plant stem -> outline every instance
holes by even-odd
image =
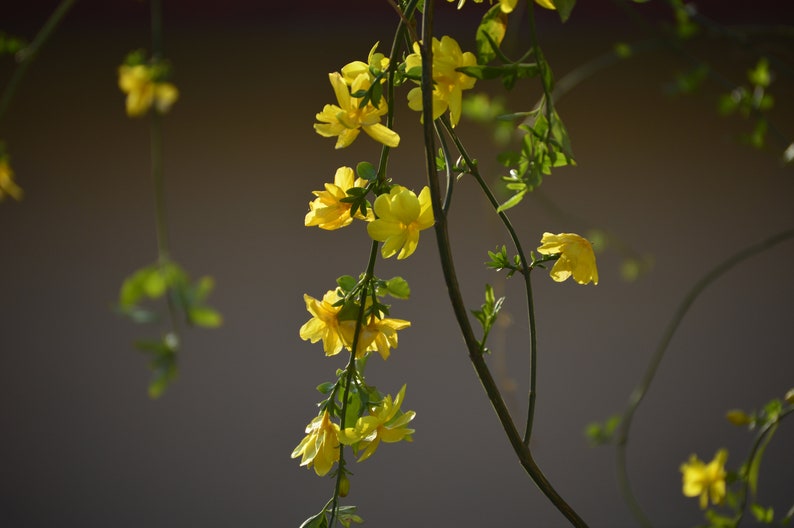
[[[519,257],[521,264],[521,272],[524,278],[524,283],[527,305],[530,347],[529,385],[528,398],[527,418],[524,436],[524,444],[529,445],[533,427],[537,388],[537,352],[536,319],[531,281],[531,269],[518,236],[507,215],[504,211],[498,211],[499,203],[491,190],[480,174],[476,164],[468,154],[465,148],[453,130],[447,116],[442,116],[441,121],[457,148],[468,168],[470,174],[474,177],[502,222],[512,241]]]
[[[535,462],[527,445],[522,441],[499,390],[480,351],[479,345],[468,318],[455,271],[445,215],[438,215],[434,226],[439,250],[441,263],[452,307],[461,330],[471,361],[491,403],[521,464],[539,488],[554,505],[575,527],[586,527],[585,523],[555,490]],[[423,107],[423,126],[427,175],[430,189],[433,211],[442,211],[441,192],[435,165],[432,107],[432,30],[433,0],[426,0],[422,23],[423,36],[420,51],[422,66],[422,78],[421,83]]]
[[[626,454],[630,430],[633,420],[633,416],[647,393],[670,343],[678,328],[693,303],[711,284],[738,264],[745,260],[794,237],[794,229],[789,229],[743,249],[728,258],[709,271],[694,284],[677,308],[667,326],[639,384],[632,393],[627,407],[623,414],[616,439],[616,458],[617,474],[620,490],[637,520],[642,525],[648,527],[652,526],[633,494],[628,476]]]
[[[0,121],[10,107],[10,103],[28,68],[35,58],[42,47],[50,37],[68,12],[73,6],[76,0],[62,0],[36,35],[32,43],[17,53],[18,65],[4,90],[0,99]]]
[[[344,431],[346,425],[345,421],[348,403],[349,392],[356,370],[356,353],[358,346],[359,338],[364,321],[366,308],[366,302],[370,284],[374,277],[374,269],[377,258],[378,242],[372,241],[369,258],[359,298],[359,307],[354,334],[351,345],[351,352],[345,373],[346,379],[342,397],[342,405],[340,413],[340,430]],[[340,457],[331,509],[329,526],[333,528],[339,507],[338,503],[342,480],[345,475],[344,446],[340,441],[339,447]]]

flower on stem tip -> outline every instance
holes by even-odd
[[[412,435],[415,431],[405,426],[415,418],[415,411],[400,412],[400,408],[405,395],[406,385],[403,386],[393,401],[391,395],[385,396],[383,400],[376,405],[371,406],[369,415],[358,419],[354,427],[345,429],[339,433],[339,440],[346,445],[352,445],[357,453],[363,449],[363,453],[358,460],[360,462],[367,459],[374,453],[381,441],[388,443],[403,441],[412,441]]]
[[[554,234],[547,232],[542,236],[541,246],[537,248],[538,252],[544,255],[559,255],[549,274],[555,282],[561,282],[571,277],[579,284],[586,284],[591,281],[598,285],[598,273],[593,248],[589,241],[577,234],[567,233]]]
[[[680,468],[683,484],[683,494],[688,497],[699,497],[699,502],[701,509],[706,509],[710,500],[715,505],[721,504],[726,495],[726,472],[724,466],[727,460],[728,452],[724,449],[720,449],[716,454],[713,460],[707,464],[700,460],[693,453],[687,463],[682,464]]]
[[[377,197],[373,206],[377,219],[367,224],[367,231],[372,239],[384,243],[381,251],[384,258],[388,258],[397,253],[397,259],[405,259],[414,252],[418,244],[419,232],[432,226],[435,222],[432,208],[429,189],[426,185],[418,196],[413,192],[396,184],[388,194],[383,194]]]
[[[334,183],[325,183],[325,191],[312,191],[317,198],[309,204],[309,211],[305,216],[305,226],[317,226],[322,229],[329,230],[339,229],[352,223],[354,217],[350,215],[352,203],[341,201],[347,196],[347,191],[354,187],[365,187],[365,181],[360,178],[356,178],[353,169],[349,167],[341,167],[335,172]],[[356,218],[370,220],[375,218],[369,210],[366,218],[358,211],[355,216]]]
[[[127,95],[126,102],[126,112],[129,117],[136,117],[144,115],[153,105],[159,113],[166,113],[179,97],[179,92],[173,84],[159,80],[158,72],[164,68],[141,64],[125,64],[119,67],[119,88]]]
[[[394,147],[398,146],[400,139],[397,133],[380,123],[380,118],[388,112],[388,105],[382,100],[377,108],[370,102],[361,107],[361,98],[353,97],[352,93],[367,90],[371,84],[368,72],[361,72],[349,85],[340,73],[332,72],[329,77],[337,99],[338,105],[326,104],[321,112],[316,114],[316,119],[320,122],[314,124],[315,131],[323,137],[337,137],[335,148],[339,149],[349,146],[356,138],[362,129],[371,137],[377,141],[389,147]]]
[[[14,182],[14,173],[6,157],[0,157],[0,202],[4,199],[6,195],[10,196],[17,200],[21,200],[24,194],[22,189]]]
[[[433,119],[437,119],[449,108],[451,126],[456,126],[461,116],[462,100],[462,91],[473,88],[476,79],[456,70],[456,68],[467,66],[473,66],[477,64],[476,56],[470,52],[462,52],[458,43],[452,37],[444,36],[440,39],[432,38],[432,66],[434,87],[432,96],[433,104]],[[413,44],[414,53],[407,56],[405,62],[407,72],[422,65],[419,42]],[[420,112],[423,108],[421,87],[416,87],[408,93],[408,104],[410,108]]]
[[[312,420],[305,430],[307,434],[292,452],[291,458],[301,457],[300,465],[310,468],[314,465],[314,469],[317,475],[322,477],[328,473],[335,462],[339,461],[339,426],[331,421],[329,414],[326,410]]]

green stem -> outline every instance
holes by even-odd
[[[372,241],[369,259],[359,298],[359,310],[357,316],[355,329],[351,345],[351,352],[345,373],[346,379],[342,397],[342,405],[340,413],[340,430],[344,430],[346,426],[345,420],[347,411],[349,391],[356,371],[356,352],[362,327],[364,323],[367,297],[370,285],[374,277],[374,269],[377,258],[378,242]],[[329,526],[333,527],[337,516],[339,496],[342,480],[345,475],[344,445],[339,443],[340,456],[331,508]]]
[[[537,352],[536,319],[531,281],[531,271],[530,264],[524,252],[519,237],[506,213],[498,210],[499,206],[498,201],[480,173],[475,162],[468,154],[462,143],[454,132],[447,117],[442,115],[441,121],[457,148],[468,168],[469,172],[476,180],[505,227],[518,254],[521,264],[521,272],[524,278],[524,284],[527,302],[530,348],[529,386],[527,418],[524,436],[524,444],[529,445],[533,428],[537,389]]]
[[[628,405],[622,417],[616,440],[617,455],[616,460],[618,481],[621,492],[639,523],[648,528],[652,524],[643,512],[632,491],[627,470],[626,453],[630,430],[635,413],[647,393],[670,343],[684,317],[696,299],[715,281],[741,262],[794,237],[794,228],[775,235],[741,250],[719,264],[708,272],[696,282],[686,295],[675,311],[663,334],[640,382],[631,395]]]
[[[764,449],[782,421],[787,416],[794,413],[794,407],[790,407],[779,414],[776,419],[764,425],[758,433],[751,449],[750,454],[747,460],[747,469],[749,472],[755,463],[754,459],[758,455],[759,451]],[[749,477],[743,480],[743,487],[742,500],[739,509],[739,513],[735,525],[739,526],[744,516],[746,510],[748,499]]]
[[[50,37],[68,12],[73,6],[76,0],[63,0],[53,12],[37,34],[31,44],[26,47],[17,54],[18,65],[4,90],[0,99],[0,120],[2,120],[10,105],[10,103],[28,69],[40,50]]]
[[[535,462],[528,446],[523,442],[500,392],[480,351],[480,347],[469,321],[455,271],[448,232],[447,219],[444,215],[438,215],[434,226],[445,280],[453,310],[469,354],[470,359],[492,405],[521,464],[541,491],[574,526],[585,528],[586,524],[556,491]],[[420,52],[423,67],[421,84],[423,107],[423,127],[427,176],[430,189],[433,211],[442,211],[441,191],[438,176],[435,170],[435,163],[432,109],[432,29],[433,0],[426,0],[422,24],[423,35]]]

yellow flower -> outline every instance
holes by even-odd
[[[154,77],[154,67],[143,64],[123,65],[119,68],[119,88],[127,94],[126,103],[126,111],[129,117],[137,117],[143,115],[153,106],[160,113],[166,113],[179,97],[179,93],[176,87],[171,83],[156,81]]]
[[[512,12],[515,8],[518,0],[500,0],[500,7],[502,12],[507,13]],[[556,10],[556,8],[552,0],[534,0],[537,4],[547,9]],[[459,0],[458,9],[462,8],[466,0]],[[482,3],[483,0],[473,0],[477,3]],[[452,2],[455,0],[448,0],[448,2]]]
[[[318,416],[307,426],[305,431],[307,434],[291,454],[291,458],[302,457],[300,465],[309,468],[313,465],[317,476],[324,476],[329,472],[335,462],[339,461],[339,426],[331,421],[327,410]]]
[[[347,191],[354,187],[365,187],[365,181],[360,178],[356,178],[353,169],[349,167],[341,167],[335,172],[334,183],[325,183],[325,191],[312,191],[317,198],[309,204],[309,211],[305,216],[305,226],[316,226],[326,230],[334,230],[347,226],[354,220],[350,213],[352,204],[340,201],[347,197]],[[368,209],[366,218],[361,214],[360,210],[356,212],[355,218],[370,220],[374,219],[372,212]]]
[[[462,105],[462,90],[472,89],[477,79],[456,71],[456,67],[473,66],[477,63],[475,55],[470,52],[462,52],[457,42],[449,36],[443,36],[441,40],[433,38],[432,43],[434,88],[433,93],[433,119],[438,119],[448,108],[450,112],[450,120],[453,127],[459,122]],[[423,107],[421,89],[418,87],[411,90],[408,95],[408,104],[411,109],[421,111]],[[421,66],[420,47],[418,43],[414,43],[414,53],[407,56],[405,62],[407,71]]]
[[[320,113],[316,114],[316,119],[321,123],[315,123],[314,127],[317,133],[324,137],[338,137],[335,148],[343,148],[348,146],[356,139],[361,129],[378,142],[390,147],[397,147],[400,140],[399,135],[384,125],[380,123],[381,117],[388,112],[388,106],[382,99],[377,109],[370,101],[362,109],[360,105],[361,99],[350,95],[362,90],[367,90],[371,84],[368,73],[361,73],[348,85],[340,73],[335,72],[328,75],[336,96],[338,105],[327,104]]]
[[[325,354],[329,356],[338,354],[343,349],[343,342],[339,327],[338,314],[342,306],[332,306],[340,299],[335,290],[328,290],[321,302],[305,293],[304,297],[307,311],[312,314],[312,318],[301,327],[299,333],[302,340],[308,340],[312,343],[322,340]]]
[[[367,230],[371,238],[384,244],[382,248],[382,254],[385,259],[399,252],[397,259],[405,259],[414,252],[418,244],[419,232],[430,227],[434,224],[434,217],[430,199],[430,191],[428,187],[424,187],[418,198],[415,193],[403,187],[395,185],[388,194],[382,194],[376,198],[373,207],[378,218],[367,225]]]
[[[8,162],[7,158],[0,158],[0,202],[4,199],[6,195],[10,196],[17,200],[21,200],[24,194],[22,189],[14,182],[14,173]]]
[[[542,7],[552,10],[556,10],[556,6],[554,4],[553,0],[535,0],[536,3]],[[504,4],[510,0],[501,0],[502,6],[502,11],[507,12],[504,8]],[[515,6],[515,1],[513,3]]]
[[[707,464],[699,460],[695,455],[691,455],[690,460],[680,466],[680,471],[682,472],[683,494],[688,497],[699,497],[699,503],[702,510],[708,506],[709,498],[714,505],[720,505],[726,496],[726,472],[724,466],[727,460],[728,452],[724,449],[720,449],[713,460]]]
[[[342,77],[350,87],[360,74],[365,74],[369,77],[370,83],[375,80],[372,74],[372,69],[377,73],[387,71],[389,64],[389,58],[381,53],[375,52],[379,43],[375,43],[368,56],[368,62],[354,61],[344,66],[341,70]],[[385,82],[385,76],[380,82]]]
[[[588,284],[591,280],[594,284],[598,284],[598,273],[595,260],[595,256],[590,242],[577,234],[567,233],[554,234],[546,232],[542,237],[541,246],[537,248],[538,252],[544,255],[560,255],[551,270],[550,275],[556,282],[561,282],[572,276],[575,281],[580,284]]]
[[[370,415],[358,419],[354,427],[345,429],[339,433],[339,440],[346,445],[353,445],[357,453],[363,449],[363,453],[358,460],[360,462],[370,457],[375,451],[381,441],[388,443],[403,441],[412,441],[412,435],[415,431],[405,426],[415,418],[415,411],[401,412],[400,407],[404,398],[406,386],[404,385],[393,402],[391,395],[387,395],[378,405],[370,408]]]
[[[381,319],[371,316],[368,323],[362,326],[357,345],[356,359],[360,359],[370,352],[377,351],[385,361],[389,357],[391,348],[396,348],[398,344],[398,331],[409,327],[411,323],[402,319],[385,318]],[[340,333],[348,350],[352,349],[352,343],[356,325],[356,320],[345,320],[340,323]]]

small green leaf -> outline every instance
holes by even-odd
[[[577,0],[553,0],[553,2],[563,23],[567,21],[571,14]]]
[[[312,517],[303,522],[299,528],[328,528],[328,522],[325,511],[323,511]]]
[[[369,181],[377,179],[377,169],[370,163],[365,161],[357,164],[356,168],[356,172],[359,177],[363,179]]]
[[[330,394],[336,384],[336,382],[326,382],[322,383],[316,387],[317,391],[325,395]]]
[[[355,278],[349,275],[345,275],[337,278],[337,284],[342,290],[342,291],[346,293],[351,291],[354,289],[358,282]]]
[[[221,326],[222,322],[222,317],[220,313],[210,307],[204,306],[194,306],[189,308],[188,315],[190,323],[197,326],[208,328],[215,328]]]
[[[525,188],[525,189],[515,194],[507,200],[497,208],[497,213],[505,211],[515,206],[523,200],[524,196],[529,190]]]
[[[409,299],[410,295],[410,288],[407,282],[403,278],[398,276],[393,278],[386,281],[386,287],[389,294],[393,297],[400,299]]]

